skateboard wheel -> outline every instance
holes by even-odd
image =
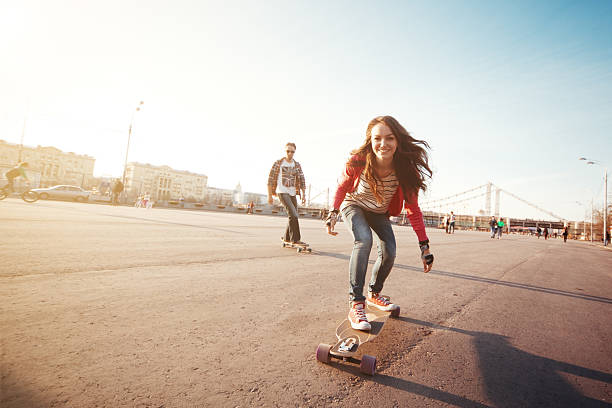
[[[297,248],[297,252],[300,253],[302,252],[302,248]]]
[[[376,357],[368,355],[363,355],[361,360],[360,367],[360,371],[365,374],[374,376],[376,369],[376,361],[377,363]]]
[[[332,345],[326,344],[319,344],[316,351],[316,357],[318,361],[325,363],[329,363],[330,361],[330,355],[331,357],[330,351],[332,347]]]
[[[392,310],[390,315],[392,315],[390,316],[396,318],[400,316],[400,308],[398,305],[398,308],[394,310]]]

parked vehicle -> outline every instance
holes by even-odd
[[[56,185],[56,186],[45,188],[40,188],[32,189],[31,191],[37,194],[40,200],[49,199],[69,200],[81,202],[85,202],[89,200],[90,192],[85,190],[78,186],[66,185]]]

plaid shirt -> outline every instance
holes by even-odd
[[[268,183],[267,182],[268,187],[269,195],[276,195],[276,191],[281,164],[285,158],[276,161],[272,167],[269,174]],[[294,160],[295,165],[295,169],[297,173],[295,183],[296,191],[296,195],[300,195],[300,191],[305,191],[305,178],[301,167],[299,163]]]

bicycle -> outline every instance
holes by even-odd
[[[28,188],[27,190],[23,192],[20,196],[22,200],[29,203],[33,203],[39,199],[39,195],[35,192]],[[10,184],[8,184],[0,188],[0,200],[4,199],[14,192],[14,191]]]

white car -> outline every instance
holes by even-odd
[[[30,190],[37,194],[40,199],[50,199],[69,200],[81,202],[85,202],[89,200],[90,192],[85,190],[78,186],[66,185],[56,185],[56,186],[45,188],[38,188]]]

